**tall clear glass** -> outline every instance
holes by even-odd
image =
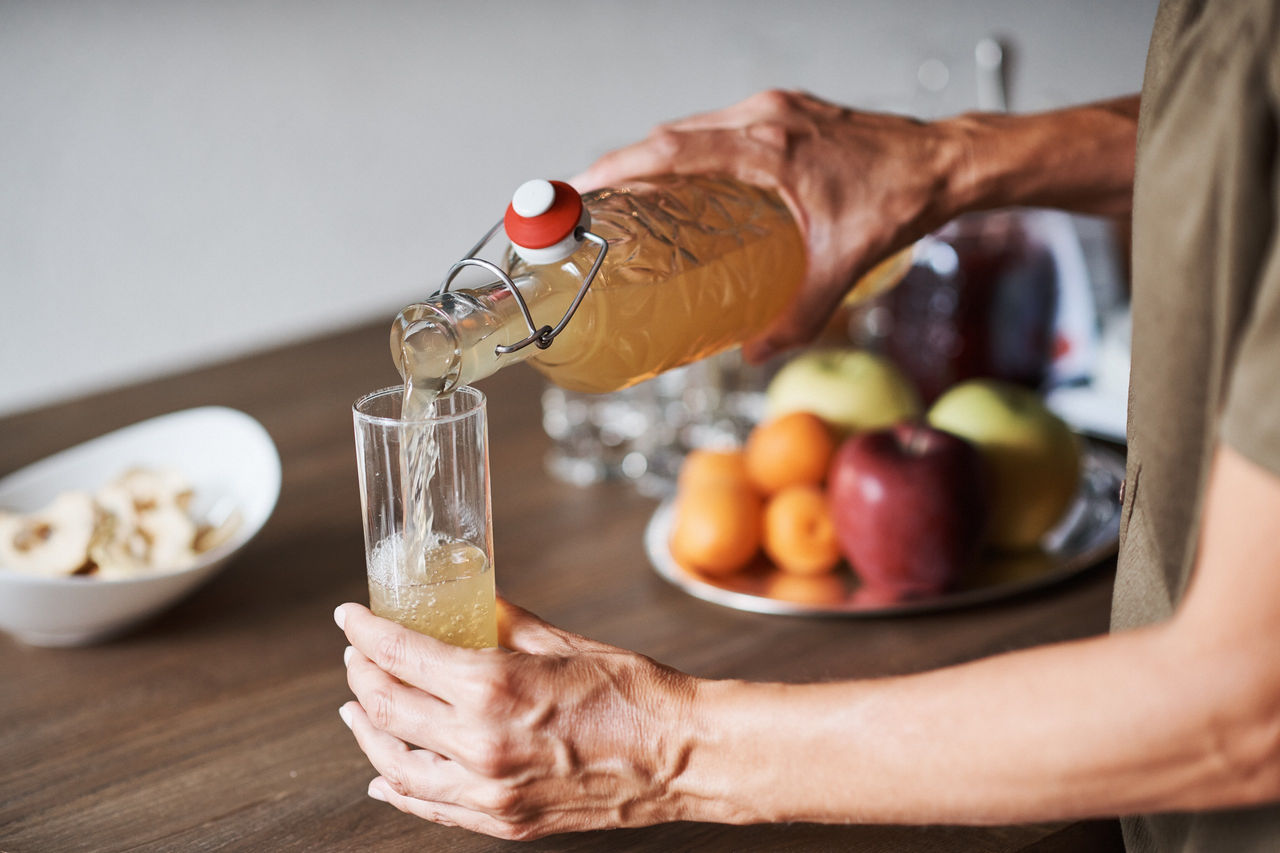
[[[355,401],[353,412],[371,608],[376,614],[460,647],[483,648],[497,646],[489,463],[485,398],[479,390],[465,386],[435,400],[409,420],[402,418],[403,387],[391,387],[368,394]]]

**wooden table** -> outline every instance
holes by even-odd
[[[383,323],[0,420],[0,474],[106,431],[164,412],[205,404],[231,405],[258,418],[275,438],[283,461],[283,489],[275,514],[257,539],[205,588],[146,625],[105,645],[76,649],[37,649],[0,636],[0,850],[13,853],[72,850],[461,851],[516,849],[517,845],[422,822],[364,796],[373,772],[336,713],[349,697],[340,656],[345,642],[330,618],[336,603],[367,599],[349,405],[359,393],[394,382]],[[655,504],[621,483],[578,489],[544,475],[538,375],[520,366],[488,379],[498,582],[505,595],[565,628],[641,652],[696,675],[791,681],[864,677],[921,670],[1025,646],[1103,632],[1113,574],[1105,565],[1065,585],[997,604],[915,618],[809,619],[748,614],[697,601],[654,575],[643,556],[640,534]],[[528,850],[719,850],[1104,851],[1121,848],[1113,821],[1067,825],[965,828],[674,825],[562,836],[520,846]]]

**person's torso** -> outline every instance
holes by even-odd
[[[1212,3],[1201,0],[1165,0],[1157,17],[1143,88],[1133,212],[1133,353],[1129,401],[1128,466],[1112,623],[1116,631],[1169,619],[1185,592],[1194,565],[1200,510],[1233,361],[1272,231],[1271,213],[1276,139],[1264,82],[1276,45],[1275,5],[1264,0]],[[1150,817],[1125,821],[1126,842],[1134,851],[1280,850],[1280,806],[1254,810]]]

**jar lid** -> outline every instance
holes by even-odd
[[[506,211],[503,222],[507,236],[517,253],[528,262],[538,264],[553,263],[571,255],[582,243],[576,232],[579,227],[589,228],[590,217],[578,192],[566,182],[535,179],[526,182],[517,188]]]

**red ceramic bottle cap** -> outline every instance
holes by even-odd
[[[582,219],[584,210],[581,196],[572,186],[563,182],[537,179],[525,182],[516,190],[504,216],[504,227],[510,241],[518,248],[543,249],[554,246],[572,235]]]

